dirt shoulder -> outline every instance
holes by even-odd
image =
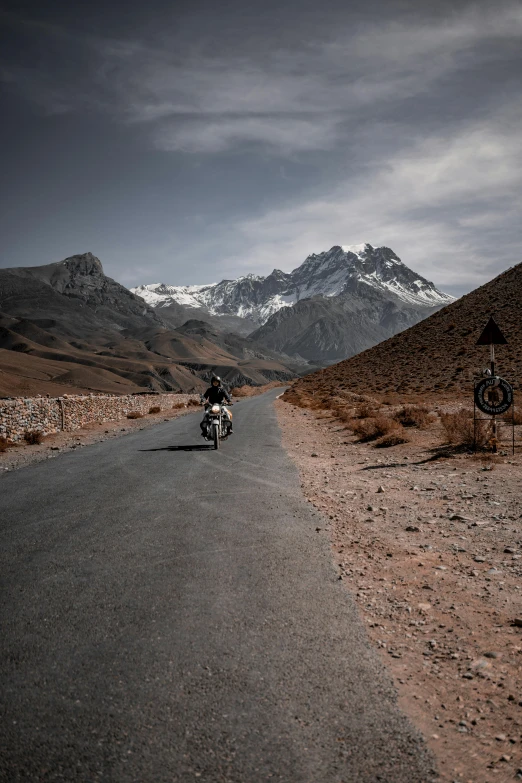
[[[50,459],[61,453],[70,451],[147,428],[162,422],[171,420],[198,410],[201,406],[189,406],[181,409],[166,408],[155,414],[149,414],[137,419],[123,419],[116,421],[90,424],[78,430],[71,432],[61,432],[45,436],[41,444],[33,445],[23,444],[10,446],[5,452],[0,452],[0,476],[6,471],[15,470],[45,459]]]
[[[412,442],[383,450],[356,442],[352,433],[330,413],[301,409],[279,398],[275,403],[284,444],[299,469],[305,496],[324,514],[325,530],[318,529],[318,535],[328,534],[340,577],[355,596],[372,641],[377,645],[397,687],[401,707],[423,733],[438,762],[441,780],[481,783],[522,779],[522,628],[513,623],[522,618],[522,510],[520,502],[522,456],[503,456],[493,466],[467,454],[434,458],[433,447],[443,442],[442,431],[433,426],[429,433],[413,432]]]

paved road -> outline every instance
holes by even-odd
[[[272,402],[278,391],[240,402],[234,409],[237,432],[218,454],[200,444],[197,414],[86,448],[2,476],[0,480],[1,642],[0,781],[33,781],[167,783],[201,780],[207,783],[258,783],[270,780],[291,783],[419,783],[430,779],[430,761],[419,737],[396,707],[391,684],[367,642],[352,599],[336,576],[326,538],[314,530],[322,523],[301,494],[297,472],[282,448]]]

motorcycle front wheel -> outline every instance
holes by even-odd
[[[214,449],[219,449],[219,425],[217,422],[213,424],[213,435]]]

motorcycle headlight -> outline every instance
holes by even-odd
[[[212,413],[220,413],[220,407],[218,404],[214,404],[211,409]]]

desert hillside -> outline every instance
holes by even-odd
[[[317,391],[334,393],[340,389],[383,396],[439,394],[455,396],[471,393],[473,376],[489,363],[489,349],[476,343],[489,318],[493,316],[508,341],[507,345],[496,347],[497,372],[519,389],[522,379],[522,264],[518,264],[483,286],[440,310],[433,315],[405,331],[354,357],[300,379],[294,387],[296,392],[305,394]]]

